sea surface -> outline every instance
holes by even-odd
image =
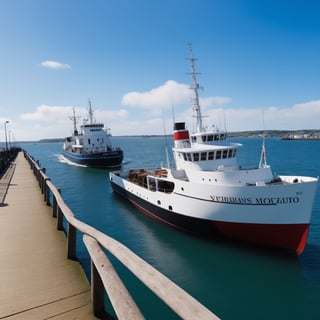
[[[248,320],[279,319],[320,319],[320,193],[318,189],[314,205],[310,230],[306,249],[300,257],[277,250],[268,250],[223,239],[214,241],[204,240],[171,228],[147,217],[121,198],[113,193],[108,178],[108,170],[94,169],[74,165],[64,159],[61,154],[62,143],[26,143],[20,145],[44,167],[52,182],[59,188],[65,201],[79,219],[120,241],[171,279],[197,299],[222,319],[244,319]],[[320,141],[288,141],[275,138],[266,138],[267,160],[277,174],[320,176]],[[113,137],[113,145],[122,147],[124,151],[124,159],[123,168],[140,168],[158,166],[166,161],[166,146],[171,156],[172,139],[160,137]],[[129,290],[147,319],[180,319],[146,288],[119,263],[113,259],[118,271],[124,278]],[[232,142],[241,142],[243,146],[238,154],[238,163],[245,167],[259,165],[262,140],[258,138],[232,138]],[[90,275],[90,260],[78,234],[79,239],[77,251],[78,257],[88,276]]]

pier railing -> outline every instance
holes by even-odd
[[[104,248],[116,258],[142,282],[146,286],[151,290],[178,315],[183,319],[194,319],[201,320],[220,319],[189,294],[121,243],[96,229],[77,219],[72,211],[65,203],[59,191],[46,174],[45,168],[41,168],[39,162],[34,159],[24,151],[24,156],[28,160],[41,189],[45,201],[48,206],[52,206],[52,215],[57,218],[57,230],[64,230],[63,225],[64,217],[67,222],[67,228],[66,232],[67,242],[67,257],[76,261],[76,234],[79,230],[83,235],[83,241],[88,251],[91,261],[91,296],[94,316],[103,317],[107,312],[105,308],[104,293],[106,292],[118,319],[129,320],[135,320],[144,319],[143,315],[123,283],[108,257],[105,253]]]
[[[6,150],[0,151],[0,178],[1,178],[3,174],[4,174],[11,164],[12,161],[14,160],[18,153],[19,152],[21,151],[21,148],[20,148],[13,147],[8,150]]]

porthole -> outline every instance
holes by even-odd
[[[157,202],[158,205],[161,205],[161,201],[159,199]]]
[[[184,189],[185,188],[181,187],[181,190],[184,191]]]
[[[168,206],[170,207],[168,207],[171,212],[173,210],[171,205]]]

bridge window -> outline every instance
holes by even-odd
[[[203,161],[207,160],[207,153],[205,152],[201,152],[201,161]]]
[[[192,161],[191,154],[189,153],[186,154],[187,157],[187,161]]]
[[[213,141],[213,135],[208,135],[207,140],[209,141]]]
[[[214,158],[214,153],[215,152],[211,151],[209,152],[208,153],[208,160],[213,160]]]
[[[219,141],[219,135],[215,135],[214,137],[214,141]]]
[[[218,150],[216,153],[216,159],[221,159],[222,152],[220,151],[222,150]]]
[[[223,150],[223,157],[224,159],[228,157],[228,151],[230,150],[227,149],[225,150]]]
[[[199,161],[199,153],[193,153],[193,160],[195,161]]]

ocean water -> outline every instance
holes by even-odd
[[[65,161],[61,154],[62,143],[26,143],[21,146],[45,168],[48,175],[56,186],[60,188],[63,198],[79,219],[120,241],[167,276],[192,295],[222,319],[298,319],[320,319],[320,193],[318,189],[313,209],[313,213],[307,246],[303,254],[299,257],[274,250],[267,250],[257,247],[220,239],[213,242],[195,237],[161,224],[143,215],[128,203],[113,193],[108,178],[108,170],[95,169],[77,166]],[[287,141],[274,138],[266,138],[267,159],[276,174],[320,176],[320,141]],[[113,137],[113,144],[121,146],[124,150],[124,168],[139,168],[157,166],[166,161],[165,148],[167,144],[171,156],[172,139],[159,137],[142,138],[138,137]],[[146,288],[120,264],[111,257],[118,271],[147,319],[180,319]],[[231,141],[243,143],[243,147],[238,154],[239,165],[247,166],[258,166],[262,141],[258,138],[233,139]],[[90,263],[88,255],[80,240],[77,250],[78,257],[88,275],[90,271]]]

